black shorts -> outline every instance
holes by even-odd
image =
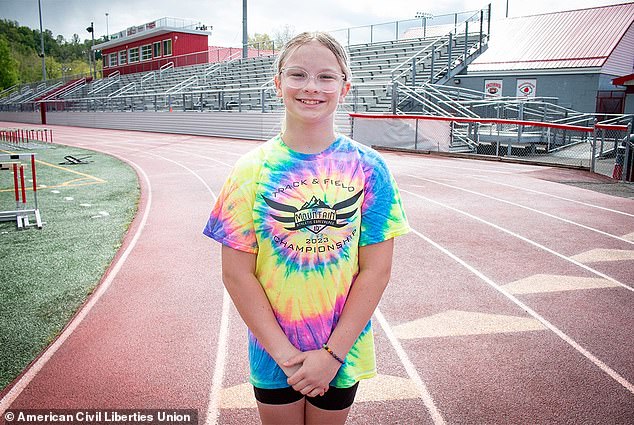
[[[310,397],[306,397],[306,401],[318,408],[325,410],[342,410],[348,408],[353,404],[358,386],[358,382],[351,387],[343,388],[329,387],[328,391],[322,396]],[[287,387],[278,389],[263,389],[254,387],[255,398],[259,402],[264,404],[279,405],[292,403],[301,400],[305,396],[291,387]]]

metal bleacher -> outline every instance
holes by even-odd
[[[117,73],[92,81],[85,79],[55,92],[52,86],[21,86],[0,99],[0,106],[31,102],[46,93],[54,93],[44,98],[51,110],[78,111],[248,111],[268,112],[282,109],[273,86],[274,56],[261,56],[243,59],[232,57],[223,62],[176,67],[168,65],[159,70],[121,75]],[[375,112],[382,113],[406,110],[408,103],[395,102],[395,88],[406,87],[414,91],[425,84],[443,82],[464,68],[469,61],[484,50],[489,36],[484,34],[481,25],[479,31],[465,21],[464,25],[452,27],[451,31],[420,37],[397,33],[393,40],[348,45],[353,81],[352,89],[342,108],[349,112]],[[468,19],[482,17],[481,12]],[[8,105],[2,110],[12,110]]]

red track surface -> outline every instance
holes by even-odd
[[[378,348],[379,378],[363,383],[348,423],[370,424],[415,423],[484,424],[562,423],[622,424],[634,422],[634,255],[634,202],[557,183],[551,180],[589,181],[596,178],[588,173],[540,167],[403,154],[385,153],[401,189],[413,233],[397,240],[393,277],[374,320]],[[138,170],[144,201],[123,247],[97,293],[56,344],[13,387],[0,404],[0,414],[6,409],[94,409],[195,408],[207,423],[238,424],[258,423],[247,386],[247,363],[244,325],[225,295],[220,279],[219,246],[201,233],[216,194],[238,156],[256,146],[257,142],[201,137],[63,127],[54,127],[56,142],[111,153],[129,162]],[[566,277],[591,278],[595,287],[583,287]],[[531,288],[523,293],[513,288]]]

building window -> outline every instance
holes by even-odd
[[[128,62],[130,63],[134,63],[139,61],[139,48],[137,47],[135,48],[133,48],[129,49],[129,58]]]
[[[152,47],[149,43],[148,45],[145,45],[141,46],[141,59],[142,61],[149,60],[152,58]]]
[[[125,65],[127,62],[127,51],[125,50],[121,50],[123,51],[119,51],[119,64],[121,65]]]
[[[112,53],[108,55],[109,57],[109,65],[110,67],[114,67],[117,66],[117,55],[116,53]]]
[[[153,45],[153,56],[154,58],[162,56],[161,55],[161,43],[159,42],[154,42]]]
[[[166,40],[163,40],[163,52],[164,56],[168,56],[172,55],[172,40],[170,39]]]

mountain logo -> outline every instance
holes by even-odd
[[[279,222],[287,224],[293,224],[293,226],[284,228],[291,231],[306,229],[315,234],[320,233],[324,228],[329,227],[341,228],[348,223],[339,223],[339,220],[344,220],[353,216],[356,212],[358,208],[345,212],[339,212],[354,205],[363,193],[363,189],[350,198],[336,204],[331,207],[324,202],[313,195],[311,199],[303,204],[299,209],[293,206],[280,203],[267,198],[262,195],[262,197],[268,206],[282,214],[278,215],[271,214],[272,218]]]

